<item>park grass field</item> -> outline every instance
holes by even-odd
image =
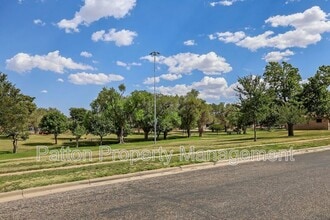
[[[192,138],[186,138],[184,133],[180,132],[171,132],[167,140],[160,140],[154,145],[152,134],[147,142],[143,140],[143,134],[135,134],[129,135],[126,139],[126,144],[118,145],[114,135],[107,136],[104,140],[104,146],[100,147],[98,138],[90,135],[84,136],[80,141],[80,147],[77,149],[71,135],[65,134],[59,136],[58,145],[54,145],[53,135],[31,135],[27,141],[19,142],[18,154],[11,154],[11,141],[5,137],[0,137],[0,192],[6,192],[10,191],[54,184],[95,178],[155,169],[178,166],[209,161],[188,159],[189,160],[182,160],[182,149],[188,152],[192,146],[195,151],[230,150],[242,151],[263,150],[267,151],[272,150],[278,151],[282,150],[306,148],[330,145],[330,131],[295,131],[295,137],[287,137],[287,130],[273,130],[271,131],[258,131],[258,141],[254,143],[252,131],[248,131],[248,134],[235,134],[229,135],[223,132],[218,133],[206,132],[202,137],[198,137],[198,133],[193,133]],[[59,157],[59,152],[70,152],[75,150],[78,152],[87,152],[87,157],[78,157],[80,154],[75,154],[76,157]],[[171,152],[172,156],[169,161],[159,159],[166,150],[167,153]],[[104,148],[104,155],[100,161],[100,148]],[[112,154],[106,154],[111,147]],[[46,147],[48,151],[53,153],[46,153]],[[41,150],[37,148],[43,146]],[[70,151],[60,151],[65,149]],[[133,154],[128,156],[128,152]],[[144,157],[144,160],[138,158]],[[114,154],[115,151],[120,153]],[[152,155],[154,159],[150,159]],[[154,155],[150,154],[152,151]]]

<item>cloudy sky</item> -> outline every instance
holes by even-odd
[[[36,97],[36,104],[41,107],[55,107],[66,113],[70,107],[82,107],[89,108],[90,103],[103,87],[116,87],[123,82],[127,88],[127,94],[134,90],[146,90],[153,91],[154,75],[153,57],[149,55],[153,50],[160,53],[156,61],[156,85],[158,93],[182,95],[194,88],[200,91],[200,97],[210,102],[231,102],[236,100],[233,90],[237,83],[237,78],[250,74],[261,74],[268,61],[286,61],[299,68],[303,80],[314,74],[320,65],[330,65],[330,1],[326,0],[171,0],[9,0],[1,0],[0,15],[0,71],[6,73],[11,81],[26,94]]]

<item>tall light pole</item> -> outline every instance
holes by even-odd
[[[157,134],[157,123],[156,102],[156,79],[155,75],[156,71],[156,57],[161,54],[160,53],[155,51],[154,51],[150,53],[151,57],[152,55],[154,59],[154,144],[156,144]]]

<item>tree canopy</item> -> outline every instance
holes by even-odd
[[[304,120],[305,111],[301,101],[299,100],[299,96],[302,90],[301,81],[301,77],[298,68],[293,67],[291,64],[284,62],[280,63],[276,62],[271,62],[266,65],[264,76],[265,81],[269,86],[269,90],[273,100],[276,104],[276,107],[279,113],[280,117],[279,119],[281,123],[286,123],[288,130],[288,136],[294,136],[294,125]]]
[[[249,118],[252,120],[254,129],[254,141],[258,140],[257,139],[256,132],[256,127],[258,123],[266,117],[268,111],[269,101],[269,96],[267,92],[266,84],[260,76],[249,75],[245,77],[237,79],[240,84],[236,89],[238,93],[239,98],[240,102],[240,107],[241,111],[245,116],[245,118]]]
[[[13,146],[13,153],[17,153],[18,145],[17,143],[19,139],[24,139],[28,138],[29,133],[28,132],[29,121],[31,113],[36,109],[36,105],[34,103],[34,98],[29,96],[25,95],[11,83],[7,79],[7,75],[0,73],[0,132],[12,138]]]
[[[55,144],[59,143],[58,142],[58,135],[66,131],[68,127],[68,120],[66,116],[58,110],[56,109],[50,109],[48,113],[42,117],[44,118],[41,119],[40,126],[39,124],[41,131],[42,131],[46,133],[53,134],[54,136]]]

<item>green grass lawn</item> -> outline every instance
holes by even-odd
[[[75,144],[71,135],[67,134],[59,136],[58,145],[54,145],[53,135],[31,135],[27,141],[19,142],[18,154],[11,154],[12,147],[10,140],[4,137],[0,137],[0,192],[5,192],[9,191],[53,184],[114,175],[181,165],[201,162],[194,160],[183,160],[180,157],[180,151],[182,146],[188,152],[191,146],[197,151],[217,150],[222,149],[242,151],[243,150],[285,150],[290,148],[296,149],[330,145],[330,131],[295,131],[295,137],[287,137],[287,131],[283,130],[274,130],[272,131],[258,131],[258,142],[253,142],[253,132],[249,130],[247,135],[228,134],[207,132],[200,138],[196,132],[191,138],[186,138],[182,132],[172,132],[169,136],[168,140],[159,140],[155,146],[152,135],[151,134],[149,141],[143,141],[143,134],[137,134],[129,135],[126,139],[126,144],[118,145],[115,136],[111,135],[105,138],[104,144],[109,147],[114,151],[121,152],[132,152],[133,161],[120,160],[125,158],[126,154],[105,155],[100,162],[100,150],[98,138],[94,136],[84,136],[80,141],[80,145],[79,149],[75,149]],[[42,156],[37,160],[37,146],[44,146],[55,152],[60,152],[61,147],[71,150],[79,150],[76,152],[88,152],[86,160],[74,160],[66,158],[57,160],[50,159],[50,154]],[[143,153],[155,152],[154,156],[155,160],[142,160],[137,158],[134,152]],[[169,163],[159,160],[159,149],[173,154]],[[146,158],[153,155],[145,154]]]

